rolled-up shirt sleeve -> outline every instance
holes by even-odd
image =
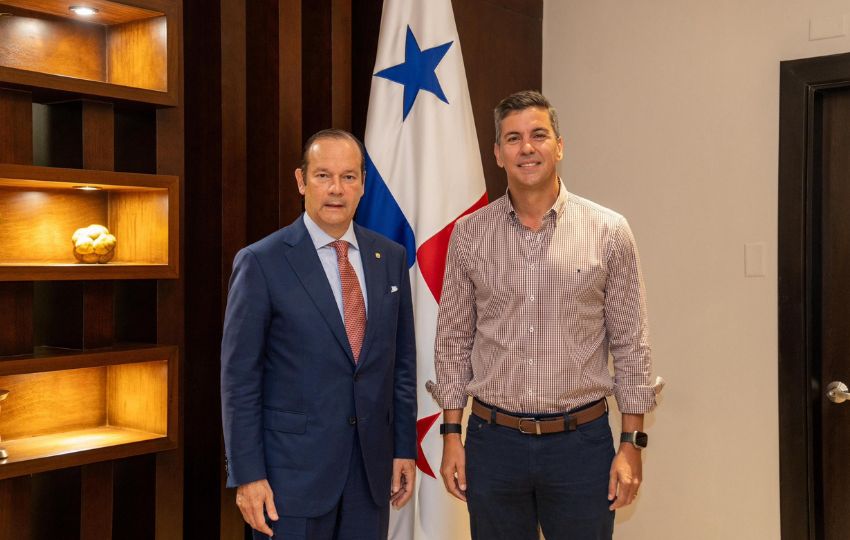
[[[650,382],[651,366],[651,352],[645,290],[636,243],[627,221],[622,217],[612,240],[608,261],[608,279],[606,287],[604,305],[605,323],[609,341],[609,348],[614,364],[614,395],[621,413],[640,414],[651,411],[656,405],[655,392]]]
[[[465,255],[469,249],[469,240],[463,232],[463,220],[458,220],[450,240],[441,295],[435,342],[435,367],[437,382],[430,387],[433,396],[442,409],[459,409],[465,407],[468,399],[466,388],[473,376],[471,358],[475,336],[476,316],[475,290],[466,270]]]

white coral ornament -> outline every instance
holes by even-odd
[[[87,227],[77,229],[72,236],[72,240],[74,256],[79,262],[88,263],[107,263],[114,257],[116,242],[115,236],[109,233],[108,229],[101,225],[93,224]]]

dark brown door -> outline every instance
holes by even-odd
[[[828,396],[831,382],[850,383],[850,53],[781,63],[779,178],[779,339],[780,493],[782,540],[847,540],[850,529],[850,400],[842,401],[841,390]]]
[[[820,428],[821,466],[819,482],[823,498],[823,531],[825,540],[847,539],[850,535],[850,401],[845,401],[840,392],[832,392],[831,399],[827,394],[830,382],[850,383],[850,88],[824,92],[821,101],[822,130],[820,170],[821,182],[821,259],[820,323],[821,361],[819,378],[820,388]]]

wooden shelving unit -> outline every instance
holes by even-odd
[[[11,391],[0,410],[0,446],[7,450],[8,458],[0,462],[0,479],[135,455],[171,449],[177,446],[176,371],[177,347],[136,346],[111,348],[95,352],[39,351],[32,356],[0,362],[0,388]]]
[[[69,539],[111,540],[115,531],[133,531],[129,538],[176,538],[182,529],[183,468],[180,425],[180,384],[184,312],[180,246],[183,201],[182,4],[181,0],[129,0],[125,3],[102,0],[0,0],[0,341],[0,389],[11,390],[0,406],[0,445],[9,455],[0,465],[0,540],[45,540],[61,529]],[[76,229],[94,224],[105,225],[116,238],[114,258],[102,264],[83,264],[74,259],[71,236]],[[83,19],[69,10],[73,4],[97,8],[96,15]],[[51,506],[50,513],[30,512],[35,504]]]
[[[3,0],[0,4],[0,35],[0,81],[30,89],[63,91],[91,97],[99,97],[163,105],[176,105],[177,51],[179,19],[171,7],[175,2],[149,1],[150,9],[101,0],[82,2],[63,0]],[[85,5],[99,10],[93,16],[84,18],[69,11],[73,5]]]
[[[106,279],[165,279],[178,277],[179,199],[179,178],[175,176],[155,175],[0,164],[0,281]],[[114,258],[106,264],[84,264],[74,259],[71,236],[75,230],[91,224],[103,224],[118,239]]]

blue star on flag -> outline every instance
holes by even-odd
[[[407,117],[420,90],[429,91],[445,103],[449,103],[442,89],[435,70],[447,52],[453,42],[448,42],[425,50],[421,50],[412,31],[408,25],[406,34],[405,53],[405,62],[382,70],[373,75],[404,85],[403,121]]]

